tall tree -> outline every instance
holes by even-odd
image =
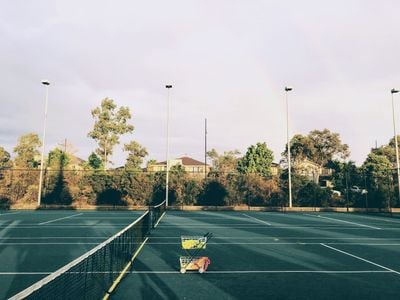
[[[36,133],[28,133],[30,134],[23,135],[19,138],[17,144],[13,150],[16,155],[15,161],[15,165],[20,168],[36,168],[40,162],[36,159],[40,155],[39,148],[42,144],[39,137]]]
[[[245,174],[254,173],[265,177],[271,175],[271,167],[273,159],[273,152],[268,148],[266,143],[258,143],[255,145],[251,145],[248,149],[244,157],[238,161],[238,165],[237,168],[240,173]]]
[[[211,150],[207,152],[207,156],[212,160],[212,163],[214,171],[223,172],[227,173],[236,171],[237,167],[237,163],[239,158],[240,153],[238,150],[226,151],[222,154],[218,154],[218,153],[215,149],[211,149]]]
[[[131,115],[128,107],[120,107],[119,110],[113,100],[109,98],[102,99],[101,106],[92,110],[92,115],[95,120],[93,130],[87,135],[97,141],[99,147],[96,149],[96,153],[99,155],[103,162],[105,170],[109,161],[109,156],[112,155],[114,146],[119,143],[119,139],[121,135],[132,132],[135,128],[133,126],[128,124],[127,122],[131,117]]]
[[[342,144],[340,137],[338,133],[333,133],[327,129],[321,130],[323,131],[314,130],[309,133],[309,138],[310,138],[315,149],[315,152],[313,157],[313,161],[323,167],[328,161],[335,159],[346,159],[349,155],[349,148],[347,144]]]
[[[326,165],[329,161],[337,159],[346,159],[349,155],[348,145],[342,143],[338,133],[334,133],[326,129],[323,130],[312,130],[307,136],[299,135],[295,135],[291,140],[291,156],[294,163],[299,162],[305,159],[312,161],[322,167]],[[287,159],[287,144],[285,150],[285,152],[281,154]]]
[[[126,160],[125,168],[131,170],[137,171],[141,170],[141,166],[145,157],[149,154],[148,153],[145,147],[141,146],[138,142],[134,141],[124,145],[124,151],[128,151],[128,156]]]
[[[0,146],[0,169],[5,168],[11,167],[12,164],[10,158],[10,153],[6,151],[3,147]]]

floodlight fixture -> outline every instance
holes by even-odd
[[[47,80],[42,80],[42,84],[45,85],[50,85],[50,82]]]
[[[391,93],[394,94],[399,92],[400,91],[394,88],[392,90],[391,88]]]
[[[293,89],[293,88],[289,86],[286,86],[285,89],[286,92],[294,90]]]

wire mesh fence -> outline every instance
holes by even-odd
[[[83,207],[87,205],[111,205],[120,207],[135,206],[145,206],[154,203],[160,203],[165,197],[165,172],[147,172],[122,169],[104,171],[86,170],[53,170],[47,169],[44,173],[43,187],[41,203],[45,205],[73,205],[79,207]],[[172,205],[231,205],[267,206],[282,207],[287,206],[288,190],[287,174],[283,172],[275,176],[263,177],[256,174],[240,174],[236,172],[209,172],[206,177],[180,171],[171,171],[168,195]],[[293,206],[359,207],[387,209],[393,207],[399,207],[399,196],[396,170],[388,169],[376,174],[364,173],[350,174],[324,174],[316,183],[315,178],[309,178],[293,174],[292,180]],[[35,203],[37,198],[39,179],[39,170],[6,169],[0,171],[0,205],[4,208],[17,204]],[[320,185],[323,180],[333,182],[332,187]]]

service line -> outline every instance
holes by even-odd
[[[65,217],[52,220],[40,223],[37,225],[42,225],[54,222],[61,220],[70,218],[80,215],[84,214],[82,213],[78,213],[80,214],[77,214]]]
[[[243,215],[251,219],[255,220],[260,223],[267,224],[265,225],[271,226],[271,224],[267,222],[262,220],[248,215],[243,213],[242,215]]]
[[[400,272],[394,270],[389,268],[373,262],[368,260],[352,254],[336,248],[330,246],[323,243],[319,244],[325,247],[338,252],[352,257],[368,263],[373,265],[391,272],[400,275]]]
[[[331,220],[335,221],[340,222],[351,224],[363,227],[372,228],[372,229],[381,230],[382,228],[371,226],[363,224],[347,221],[342,220],[328,217],[326,217],[319,215],[316,216],[311,214],[303,214],[305,215],[315,217]]]

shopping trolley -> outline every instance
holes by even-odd
[[[212,233],[209,232],[203,236],[181,236],[181,242],[182,248],[185,252],[186,255],[180,257],[180,272],[185,274],[187,270],[196,271],[200,273],[204,273],[207,269],[211,262],[209,258],[205,256],[198,256],[198,253],[202,250],[206,249],[207,242],[211,239]]]

